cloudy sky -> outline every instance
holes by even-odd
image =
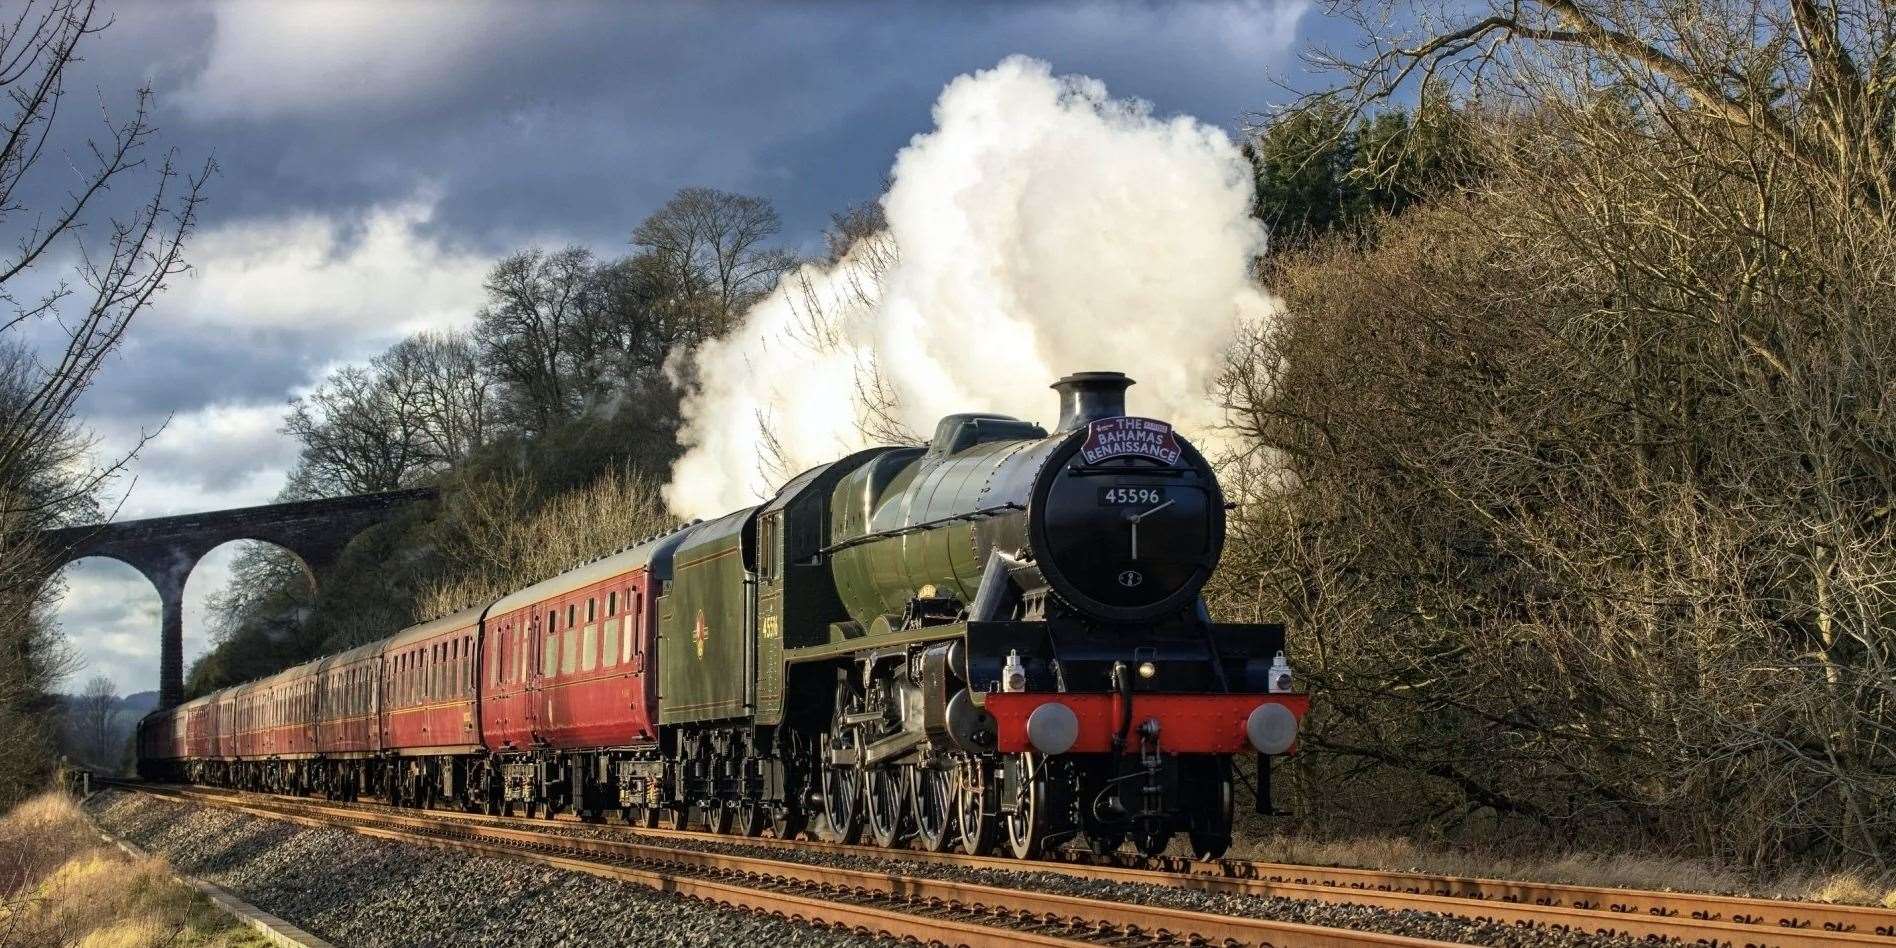
[[[1021,52],[1105,81],[1112,92],[1233,129],[1286,97],[1279,82],[1307,83],[1296,53],[1334,29],[1302,0],[1201,3],[727,3],[561,4],[234,2],[220,5],[102,0],[117,18],[86,50],[70,90],[120,105],[141,82],[155,89],[160,142],[188,162],[214,157],[220,169],[188,258],[194,267],[142,318],[81,408],[107,451],[163,426],[136,462],[119,517],[136,518],[268,502],[280,488],[295,449],[278,431],[286,401],[338,365],[368,357],[415,329],[466,324],[480,304],[482,274],[496,257],[529,245],[587,244],[603,255],[622,252],[634,225],[681,186],[704,185],[770,197],[784,216],[788,241],[813,250],[829,212],[877,195],[897,149],[930,125],[929,106],[946,81]],[[128,566],[94,558],[70,567],[63,625],[89,663],[78,675],[107,674],[127,693],[156,687],[158,597]],[[185,660],[203,651],[203,599],[223,584],[234,546],[226,545],[201,564],[187,587]]]

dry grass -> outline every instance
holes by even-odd
[[[200,894],[174,880],[162,859],[134,859],[102,841],[76,805],[63,794],[49,792],[23,802],[0,819],[0,948],[37,948],[41,946],[78,946],[82,948],[148,948],[152,946],[248,946],[268,944],[241,922],[221,912]]]
[[[1325,841],[1286,834],[1238,840],[1230,853],[1231,857],[1275,862],[1365,868],[1444,875],[1628,888],[1731,894],[1896,907],[1896,872],[1872,870],[1821,870],[1782,868],[1760,873],[1693,860],[1636,853],[1617,854],[1576,852],[1538,856],[1431,847],[1403,837],[1383,836]]]

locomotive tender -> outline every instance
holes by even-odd
[[[487,604],[148,716],[140,725],[140,767],[145,776],[350,799],[369,792],[396,804],[599,817],[615,810],[627,822],[790,837],[808,827],[826,839],[983,852],[1000,845],[1023,859],[1081,836],[1103,852],[1128,841],[1153,854],[1183,831],[1200,857],[1220,855],[1231,841],[1233,755],[1259,754],[1259,811],[1268,810],[1269,756],[1291,752],[1308,699],[1290,692],[1281,625],[1213,623],[1199,594],[1223,549],[1225,501],[1210,465],[1166,422],[1124,415],[1125,375],[1090,371],[1059,380],[1060,416],[1055,431],[993,413],[944,417],[927,447],[873,447],[800,474],[762,505],[683,527]]]

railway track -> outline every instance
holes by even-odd
[[[637,837],[902,860],[967,869],[1052,873],[1110,882],[1427,912],[1475,921],[1693,944],[1796,948],[1815,946],[1896,944],[1896,911],[1858,906],[1537,883],[1242,861],[1161,860],[1159,866],[1125,864],[1131,860],[1066,853],[1059,860],[1032,862],[798,840],[790,841],[663,829],[623,828]],[[1023,892],[1019,889],[917,879],[896,883],[888,872],[868,872],[565,834],[546,822],[448,811],[388,811],[378,806],[325,803],[207,788],[162,788],[125,784],[136,789],[251,810],[276,808],[265,815],[286,818],[318,811],[399,826],[399,831],[424,835],[482,834],[514,844],[571,848],[579,853],[689,866],[694,870],[807,880],[801,884],[877,893],[880,900],[939,903],[953,913],[970,906],[1038,918],[1041,931],[1090,926],[1091,942],[1162,930],[1173,938],[1224,943],[1289,945],[1440,944],[1417,939],[1297,925]],[[970,944],[984,943],[870,926],[891,935]],[[743,905],[758,910],[804,918],[827,918],[809,913]]]
[[[1228,859],[1206,861],[1178,857],[1102,856],[1079,850],[1059,850],[1036,862],[806,840],[782,840],[655,828],[635,828],[627,831],[652,836],[910,860],[971,868],[1052,873],[1135,884],[1146,884],[1227,894],[1309,899],[1488,918],[1511,923],[1560,924],[1562,919],[1595,919],[1612,916],[1633,930],[1572,926],[1599,933],[1695,940],[1688,934],[1722,931],[1737,937],[1741,929],[1762,929],[1778,935],[1865,935],[1869,944],[1896,944],[1896,910],[1866,906],[1652,890],[1640,890]],[[1673,922],[1730,924],[1739,928],[1675,927]],[[1569,916],[1547,913],[1544,909],[1568,909],[1595,914]],[[1815,944],[1859,943],[1858,939],[1824,939]],[[1755,944],[1794,944],[1766,939]],[[1732,940],[1733,944],[1754,944],[1749,940]]]
[[[975,948],[1012,945],[1269,945],[1287,948],[1447,948],[1448,942],[1260,919],[1233,917],[952,881],[709,852],[620,840],[579,837],[485,820],[449,819],[438,813],[390,811],[269,796],[242,795],[191,788],[120,784],[127,789],[313,827],[343,828],[375,838],[516,859],[643,885],[732,908],[907,941]]]

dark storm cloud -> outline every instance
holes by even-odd
[[[87,411],[121,422],[158,422],[179,409],[221,403],[283,402],[292,387],[300,385],[329,362],[324,353],[334,344],[321,327],[236,327],[209,331],[179,331],[130,334],[104,380],[87,397]]]
[[[535,235],[564,234],[609,248],[622,245],[634,224],[677,187],[700,183],[770,195],[800,232],[818,228],[829,210],[875,195],[897,147],[929,125],[928,106],[945,81],[1018,52],[1049,59],[1057,70],[1102,78],[1117,92],[1231,127],[1279,97],[1272,76],[1285,74],[1297,7],[1289,4],[805,4],[661,3],[638,5],[380,7],[424,25],[364,36],[358,45],[432,38],[449,49],[413,48],[418,73],[376,69],[377,56],[308,38],[306,23],[269,31],[272,5],[250,4],[171,15],[131,5],[104,39],[116,79],[138,62],[156,86],[171,139],[214,151],[225,172],[215,190],[214,216],[239,217],[364,206],[403,198],[425,181],[441,188],[441,203],[429,229],[498,250]],[[314,64],[294,68],[285,61],[300,55]]]

